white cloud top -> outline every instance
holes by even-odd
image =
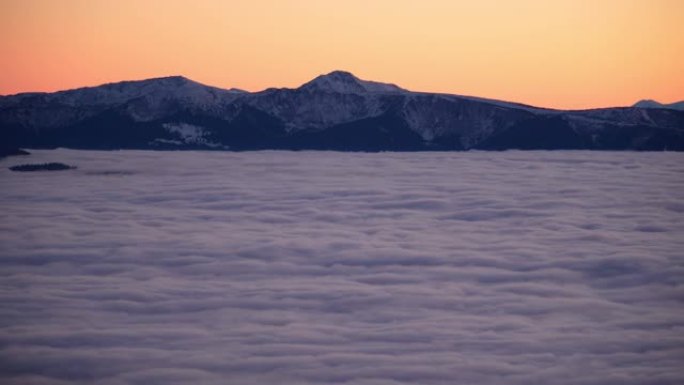
[[[678,384],[684,382],[684,315],[682,308],[684,269],[684,157],[676,153],[566,152],[441,153],[227,152],[35,151],[31,156],[0,161],[0,381],[4,384],[324,384]],[[55,161],[77,166],[75,171],[14,173],[6,169],[13,164]]]

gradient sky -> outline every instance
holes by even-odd
[[[234,87],[255,91],[268,87],[295,87],[319,74],[338,69],[348,70],[365,79],[393,82],[408,89],[482,96],[556,108],[579,108],[626,105],[647,97],[666,102],[684,99],[684,0],[499,0],[464,1],[350,0],[341,1],[305,0],[255,0],[245,1],[191,0],[0,0],[0,95],[29,91],[51,91],[116,81],[180,74],[206,84],[227,88]]]

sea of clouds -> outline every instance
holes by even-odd
[[[347,153],[323,152],[182,152],[45,150],[0,160],[0,382],[4,384],[485,384],[683,384],[684,378],[684,153],[585,152]],[[24,173],[8,171],[8,165],[57,161],[77,166],[77,170]]]

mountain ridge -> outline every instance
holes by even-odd
[[[644,99],[634,104],[633,107],[644,108],[651,108],[672,109],[677,110],[684,111],[684,101],[675,102],[667,104],[668,103],[661,103],[651,99]]]
[[[620,107],[585,110],[556,110],[497,100],[449,94],[409,91],[394,84],[363,80],[346,71],[335,71],[316,77],[296,88],[271,88],[256,92],[212,87],[181,76],[172,76],[132,81],[126,81],[49,93],[25,93],[0,97],[0,137],[6,145],[17,147],[50,147],[103,148],[204,149],[247,150],[254,149],[316,149],[378,151],[388,150],[553,149],[684,150],[684,112],[668,109]]]

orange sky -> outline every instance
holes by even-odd
[[[576,108],[627,105],[646,97],[668,102],[684,99],[684,0],[347,0],[343,1],[303,0],[0,0],[0,95],[31,91],[51,91],[123,80],[180,74],[209,85],[241,88],[254,91],[269,87],[295,87],[319,74],[338,69],[348,70],[365,79],[393,82],[408,89],[482,96],[556,108]]]

